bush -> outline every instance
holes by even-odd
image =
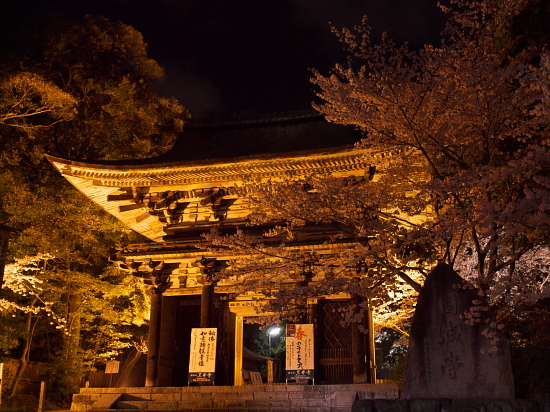
[[[2,403],[0,407],[0,412],[36,412],[38,405],[38,398],[34,396],[30,395],[16,395],[10,398],[6,398],[2,399]]]
[[[60,358],[53,362],[52,362],[47,374],[46,396],[48,401],[61,407],[68,407],[70,406],[73,394],[78,393],[80,380],[83,374],[83,366],[74,360],[70,361]]]

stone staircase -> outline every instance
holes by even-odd
[[[310,386],[302,385],[252,385],[232,387],[226,386],[162,387],[108,388],[82,388],[79,394],[73,395],[71,412],[102,412],[133,409],[160,412],[275,412],[350,412],[358,392],[369,393],[371,398],[395,399],[399,396],[396,384],[387,384],[317,385]]]

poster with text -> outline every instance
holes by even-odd
[[[286,326],[286,380],[307,379],[314,379],[314,331],[313,324],[290,324]]]
[[[214,382],[215,369],[216,353],[217,328],[193,328],[191,332],[191,339],[190,356],[188,382]]]

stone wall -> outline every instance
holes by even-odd
[[[461,399],[457,400],[445,399],[401,399],[397,400],[389,399],[361,399],[361,393],[359,393],[357,398],[352,405],[352,412],[461,412],[512,412],[516,411],[535,412],[543,412],[550,411],[550,400],[475,400]]]

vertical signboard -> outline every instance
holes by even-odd
[[[203,382],[207,382],[214,383],[216,354],[217,328],[193,328],[191,332],[191,338],[190,357],[188,383]]]
[[[290,324],[286,326],[286,380],[309,379],[314,379],[314,333],[313,324]]]

